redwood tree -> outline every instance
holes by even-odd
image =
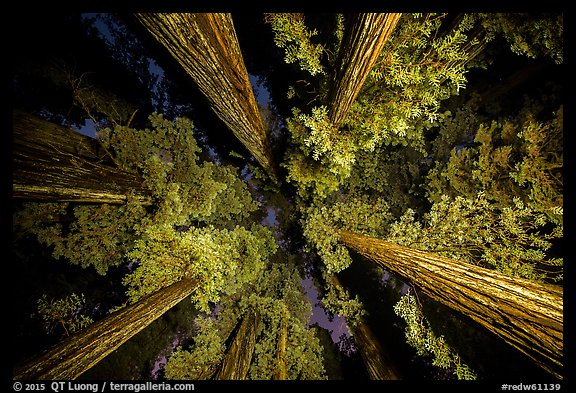
[[[339,236],[340,242],[367,258],[404,277],[433,299],[442,303],[468,316],[532,359],[536,364],[557,377],[562,378],[563,346],[563,289],[559,286],[537,283],[530,280],[509,276],[498,272],[419,250],[401,246],[378,239],[347,231],[340,231]]]
[[[50,349],[14,369],[14,379],[35,380],[55,379],[60,380],[75,379],[97,363],[166,312],[175,305],[190,295],[199,285],[198,281],[186,278],[145,297],[139,301],[115,312],[75,334],[60,342]]]
[[[225,357],[221,367],[215,378],[219,380],[242,380],[246,379],[256,343],[256,339],[260,322],[260,316],[258,311],[252,310],[245,315]]]
[[[394,29],[400,18],[401,14],[397,13],[385,13],[379,14],[369,13],[351,15],[340,46],[335,79],[328,92],[328,117],[336,130],[346,116],[350,107],[356,98],[369,74],[378,59],[383,48]]]
[[[150,196],[143,184],[143,180],[136,175],[117,168],[106,152],[99,145],[97,141],[65,127],[49,122],[31,114],[15,109],[13,116],[13,197],[22,199],[58,202],[81,202],[122,204],[126,202],[129,194],[134,196],[145,204],[150,204]]]
[[[137,13],[136,17],[145,27],[171,54],[192,78],[216,114],[220,118],[270,175],[275,176],[276,169],[270,145],[249,80],[231,16],[225,13]]]
[[[277,365],[276,370],[273,376],[275,380],[287,380],[287,363],[286,354],[288,341],[289,319],[289,311],[286,305],[283,305],[282,310],[282,317],[278,342],[277,348],[276,361]]]

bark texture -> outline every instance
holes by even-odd
[[[247,375],[255,347],[258,328],[260,321],[260,314],[256,311],[252,310],[243,317],[240,327],[229,348],[220,370],[215,378],[218,380],[245,380]]]
[[[127,201],[128,195],[132,195],[146,205],[151,202],[147,190],[142,186],[143,180],[134,174],[125,172],[115,167],[109,156],[99,145],[97,141],[67,128],[57,125],[25,112],[14,110],[13,118],[13,197],[23,199],[58,202],[62,201],[121,204]]]
[[[251,153],[270,175],[275,176],[276,168],[270,145],[250,83],[234,27],[231,15],[223,13],[137,13],[136,17],[140,22],[170,53],[179,63],[194,81],[217,115]]]
[[[384,349],[380,342],[371,329],[364,317],[361,317],[358,323],[354,326],[349,326],[359,350],[364,364],[371,380],[397,380],[401,379],[399,373],[387,352]],[[332,283],[338,287],[343,287],[337,276],[333,274]]]
[[[339,51],[338,66],[335,80],[328,93],[328,116],[336,130],[346,116],[351,106],[365,81],[376,62],[385,44],[396,26],[401,14],[397,13],[384,13],[380,14],[370,13],[350,15],[350,20],[345,30]]]
[[[74,380],[120,346],[193,292],[198,287],[198,280],[184,279],[145,297],[139,301],[107,316],[103,319],[92,324],[81,331],[65,339],[50,349],[15,369],[14,380]]]
[[[282,321],[281,323],[277,349],[277,356],[276,360],[277,364],[277,367],[274,374],[273,379],[278,380],[286,380],[287,376],[287,365],[286,354],[288,338],[288,331],[289,313],[288,309],[284,303],[283,308]]]
[[[339,238],[343,244],[386,268],[404,277],[432,298],[468,316],[532,359],[537,364],[558,378],[562,378],[563,356],[563,287],[536,283],[529,280],[508,276],[495,271],[464,263],[427,252],[396,245],[388,242],[347,231],[340,231]]]

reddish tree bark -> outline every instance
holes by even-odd
[[[243,318],[237,333],[228,350],[220,370],[216,376],[217,380],[242,380],[246,379],[254,350],[256,342],[256,337],[258,330],[258,326],[260,323],[260,315],[257,311],[251,310]]]
[[[190,279],[184,279],[145,297],[133,304],[113,313],[60,342],[50,349],[16,368],[14,372],[14,379],[33,380],[44,380],[48,379],[63,380],[70,380],[75,379],[120,346],[193,292],[198,286],[198,281]]]
[[[116,167],[97,141],[67,128],[57,125],[25,112],[14,110],[13,118],[13,198],[58,202],[83,202],[121,204],[127,201],[128,195],[132,195],[144,204],[151,204],[149,193],[144,187],[142,179],[136,174],[125,172]]]
[[[269,142],[251,86],[234,27],[231,15],[223,13],[140,13],[135,16],[142,24],[170,53],[190,76],[211,105],[212,109],[271,176],[276,177],[276,166]]]
[[[352,104],[356,98],[361,88],[380,55],[381,51],[394,29],[402,14],[396,13],[385,13],[381,14],[366,13],[351,15],[340,46],[337,64],[337,70],[334,82],[331,86],[328,95],[328,116],[336,130],[346,116]]]
[[[378,239],[347,231],[340,231],[339,238],[343,244],[387,269],[400,275],[419,288],[430,297],[471,318],[532,359],[535,363],[558,378],[562,378],[563,354],[563,288],[558,286],[538,283],[525,279],[505,275],[498,272],[426,252],[397,245]]]

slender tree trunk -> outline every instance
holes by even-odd
[[[365,318],[361,317],[357,324],[349,327],[360,352],[362,359],[371,380],[397,380],[401,379],[399,373],[385,350],[369,326]],[[344,288],[336,275],[332,275],[332,283],[337,287]]]
[[[260,323],[260,314],[256,311],[249,311],[244,317],[224,360],[221,368],[216,377],[217,380],[245,380],[248,372],[252,357],[255,348],[257,331]]]
[[[150,204],[150,198],[139,177],[134,174],[122,171],[113,165],[110,158],[99,145],[97,141],[67,128],[51,123],[33,115],[20,111],[13,112],[13,197],[23,199],[60,202],[61,201],[121,204],[127,201],[127,195],[133,195],[144,204]]]
[[[368,75],[377,61],[382,49],[393,31],[402,14],[396,13],[385,13],[381,14],[366,13],[350,15],[350,19],[344,33],[338,56],[336,77],[328,93],[328,116],[336,130],[346,116],[348,111],[358,94]]]
[[[286,353],[288,337],[289,315],[288,309],[284,303],[279,336],[277,350],[277,367],[274,373],[273,378],[275,380],[286,380],[287,376],[287,368]]]
[[[103,319],[92,324],[81,331],[65,339],[49,350],[32,359],[15,369],[14,379],[33,380],[44,380],[48,379],[63,380],[70,380],[75,379],[154,321],[175,305],[190,295],[198,287],[198,280],[184,279],[145,297],[139,301],[107,316]]]
[[[343,244],[386,268],[404,277],[432,298],[468,316],[532,359],[537,364],[558,378],[562,378],[563,350],[563,289],[559,286],[535,283],[529,280],[508,276],[495,271],[464,263],[427,252],[396,245],[385,241],[346,231],[340,231],[339,238]]]
[[[228,127],[270,175],[275,176],[276,168],[269,141],[258,109],[245,66],[238,41],[230,14],[220,13],[172,13],[166,14],[156,13],[150,14],[140,13],[135,16],[146,28],[172,55],[192,78],[217,115]]]

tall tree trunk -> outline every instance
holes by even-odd
[[[184,279],[145,297],[137,302],[111,314],[103,319],[92,324],[81,331],[65,339],[49,350],[32,359],[15,369],[14,379],[33,380],[44,380],[48,379],[65,380],[75,379],[120,346],[193,292],[198,286],[198,281],[190,279]]]
[[[397,380],[401,379],[399,373],[390,358],[388,354],[372,331],[364,317],[361,317],[359,321],[353,326],[349,326],[359,350],[364,364],[371,380]],[[332,283],[337,287],[344,288],[336,275],[331,275]]]
[[[220,13],[170,13],[166,14],[156,13],[139,13],[135,16],[146,28],[172,55],[192,78],[217,115],[229,128],[269,174],[275,177],[276,167],[268,137],[264,128],[247,73],[238,41],[230,14]]]
[[[336,130],[346,116],[350,107],[356,98],[361,88],[380,55],[382,49],[393,31],[402,14],[396,13],[386,13],[380,14],[365,13],[351,15],[342,40],[339,51],[335,81],[331,86],[328,95],[328,116]]]
[[[559,286],[537,283],[525,279],[508,276],[495,271],[464,263],[427,252],[396,245],[388,242],[347,231],[340,231],[339,238],[342,243],[369,259],[402,276],[418,287],[430,297],[468,316],[532,359],[537,364],[558,378],[562,378],[563,346],[563,289]]]
[[[286,353],[288,337],[289,316],[289,312],[287,306],[283,304],[281,325],[280,326],[280,331],[277,348],[277,356],[276,360],[277,366],[273,376],[273,380],[286,380],[287,376],[287,368]]]
[[[120,204],[125,203],[129,194],[133,194],[145,204],[151,203],[147,192],[143,185],[143,180],[134,174],[125,172],[114,166],[110,158],[95,140],[62,126],[57,125],[25,112],[15,110],[13,114],[13,197],[31,200],[85,202]]]
[[[224,360],[221,368],[216,377],[217,380],[245,380],[248,372],[252,357],[255,348],[257,331],[260,323],[260,315],[257,311],[251,310],[244,316],[237,333],[232,342]]]

